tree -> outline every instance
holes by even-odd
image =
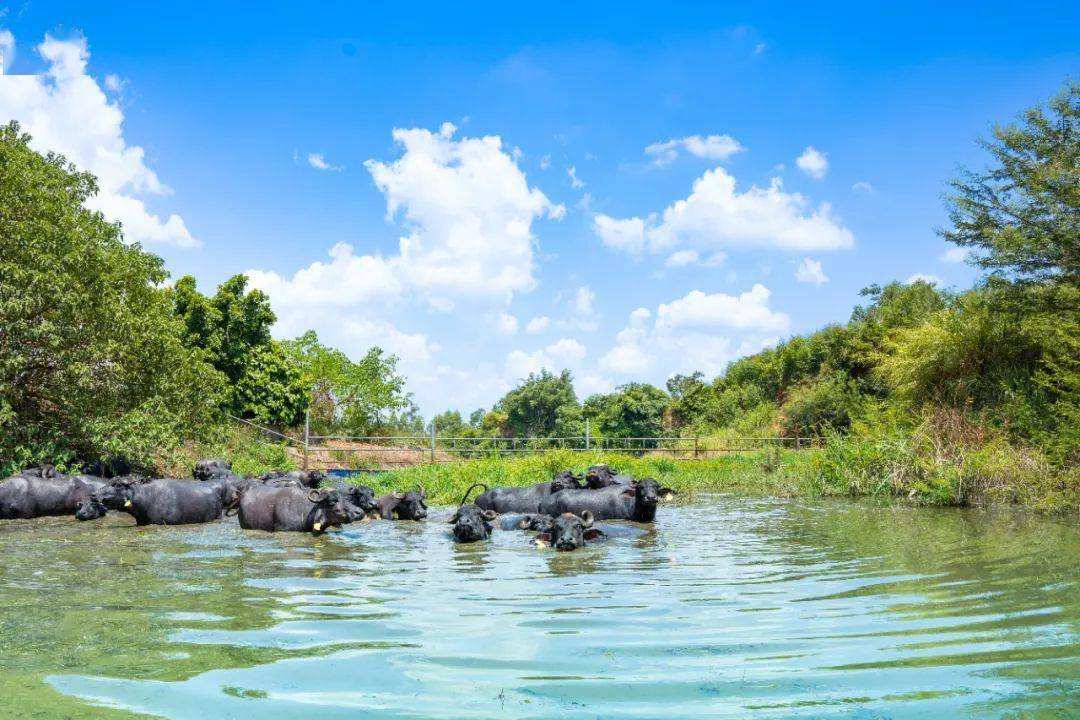
[[[14,122],[0,128],[0,463],[5,471],[34,458],[56,462],[124,455],[131,462],[150,467],[158,450],[194,438],[219,419],[224,380],[207,362],[204,351],[184,344],[184,328],[172,315],[169,293],[161,287],[167,276],[161,259],[123,241],[121,228],[83,206],[97,191],[96,180],[53,153],[43,156],[29,148],[30,139]]]
[[[663,391],[647,383],[630,383],[618,387],[615,392],[608,395],[594,395],[585,401],[585,415],[597,421],[601,434],[606,437],[656,438],[663,434],[663,417],[669,401],[669,396]]]
[[[1037,107],[1025,112],[1020,123],[994,127],[993,140],[982,143],[997,164],[982,172],[965,171],[952,184],[954,194],[948,199],[951,227],[939,233],[947,240],[974,250],[973,263],[994,273],[1021,283],[1052,281],[1080,283],[1080,83],[1069,83],[1059,96],[1051,101],[1048,109]]]
[[[543,368],[539,373],[532,373],[517,387],[506,394],[496,405],[494,409],[506,415],[507,428],[514,437],[539,437],[577,435],[581,432],[581,409],[574,391],[570,372],[564,369],[558,376]]]
[[[308,407],[308,397],[301,379],[301,371],[278,343],[271,341],[265,344],[254,346],[245,358],[243,373],[233,386],[233,406],[241,409],[244,416],[257,422],[280,426],[294,426],[303,421],[305,411]]]
[[[397,358],[376,347],[371,348],[359,361],[354,362],[342,351],[323,345],[314,331],[309,331],[297,339],[282,343],[286,352],[299,369],[301,386],[310,390],[313,426],[320,433],[335,427],[356,435],[367,435],[398,411],[407,410],[411,403],[405,391],[405,379],[397,374]]]

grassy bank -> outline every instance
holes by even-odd
[[[362,478],[380,492],[423,485],[432,504],[457,503],[467,488],[477,482],[494,485],[524,485],[548,480],[558,470],[569,469],[582,473],[590,465],[604,463],[635,477],[654,477],[687,499],[700,492],[724,492],[785,497],[874,496],[923,505],[1016,505],[1047,512],[1080,512],[1080,469],[1054,467],[1037,449],[1010,443],[1003,436],[978,434],[968,426],[938,421],[913,427],[879,421],[857,424],[847,435],[830,434],[819,447],[797,451],[788,449],[733,453],[703,460],[675,460],[663,455],[636,457],[620,453],[551,451],[542,454],[507,457],[496,456],[446,463],[426,464]],[[199,457],[226,457],[238,473],[251,476],[273,469],[295,469],[295,461],[282,445],[268,443],[247,428],[229,428],[205,443],[183,447],[160,459],[167,475],[186,476]]]

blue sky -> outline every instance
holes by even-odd
[[[570,368],[582,396],[635,379],[661,384],[669,374],[700,368],[712,376],[738,355],[847,317],[864,285],[925,275],[962,289],[976,276],[932,231],[944,222],[941,197],[958,164],[977,166],[986,161],[976,142],[991,126],[1052,95],[1078,67],[1079,10],[1071,3],[906,4],[903,8],[875,9],[862,4],[747,4],[702,8],[700,3],[545,5],[319,7],[269,3],[224,9],[217,2],[170,9],[135,3],[26,3],[9,5],[0,22],[5,74],[0,81],[0,120],[19,119],[41,148],[57,149],[102,177],[103,192],[95,205],[166,261],[174,276],[193,273],[205,291],[236,272],[246,272],[272,296],[282,337],[314,327],[323,339],[357,356],[376,343],[397,354],[424,413],[488,406],[529,370]]]

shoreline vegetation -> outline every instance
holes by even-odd
[[[1065,513],[1080,511],[1080,475],[1075,468],[1056,473],[1038,453],[1027,453],[1001,440],[965,447],[937,439],[899,434],[872,438],[835,434],[825,438],[819,446],[798,450],[774,447],[756,451],[737,451],[703,459],[674,459],[663,453],[630,454],[623,452],[552,450],[517,456],[494,455],[435,463],[425,462],[406,468],[371,473],[360,470],[346,481],[368,485],[378,493],[423,486],[432,504],[457,504],[471,484],[502,485],[525,485],[549,481],[554,473],[566,469],[582,474],[590,465],[603,464],[635,477],[653,477],[679,493],[683,502],[698,493],[715,492],[790,498],[852,497],[881,499],[926,506],[962,506],[1011,505],[1042,512]],[[297,469],[296,459],[281,445],[267,443],[241,430],[230,439],[240,443],[202,447],[199,452],[227,457],[241,474],[256,474],[274,469]],[[186,475],[190,466],[177,466],[175,474]],[[933,454],[931,446],[948,449],[942,455]]]
[[[231,415],[295,434],[309,412],[312,434],[379,437],[426,434],[433,426],[440,437],[471,438],[480,453],[493,451],[484,438],[580,437],[587,421],[595,439],[677,437],[813,437],[815,448],[738,453],[709,460],[552,451],[537,455],[421,465],[367,477],[380,489],[423,484],[437,503],[456,503],[468,485],[542,483],[556,471],[603,462],[636,476],[653,476],[680,491],[726,491],[788,496],[877,496],[930,505],[1014,504],[1045,511],[1078,511],[1080,504],[1080,84],[1069,82],[1058,96],[994,130],[985,142],[987,168],[961,171],[945,197],[948,224],[937,233],[984,275],[970,290],[943,288],[925,278],[866,285],[849,319],[734,361],[715,379],[698,372],[670,376],[663,388],[637,381],[579,400],[570,373],[542,370],[524,379],[491,407],[421,418],[393,357],[375,346],[357,360],[321,343],[313,331],[291,340],[274,339],[271,299],[238,274],[205,296],[190,275],[171,284],[162,259],[123,239],[122,229],[84,206],[97,191],[96,179],[55,154],[39,155],[15,122],[0,127],[0,478],[36,461],[68,471],[89,467],[186,477],[198,457],[226,457],[242,475],[295,466],[295,454],[231,423]]]

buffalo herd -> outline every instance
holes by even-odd
[[[50,466],[35,466],[0,481],[0,520],[72,515],[81,521],[93,521],[111,511],[130,514],[138,525],[173,525],[207,523],[235,515],[241,528],[274,532],[304,532],[318,534],[355,522],[375,519],[423,521],[429,515],[423,487],[377,496],[370,487],[331,481],[322,471],[273,472],[252,478],[235,474],[226,460],[199,460],[190,479],[149,478],[133,474],[107,478],[96,475],[60,473]],[[496,528],[534,531],[536,545],[571,551],[605,535],[595,522],[616,519],[648,524],[655,519],[658,503],[675,493],[651,478],[636,479],[616,473],[606,465],[596,465],[580,476],[568,471],[558,472],[550,481],[530,486],[489,487],[479,482],[468,489],[450,518],[452,539],[463,544],[489,539]],[[469,502],[474,489],[483,491]]]

